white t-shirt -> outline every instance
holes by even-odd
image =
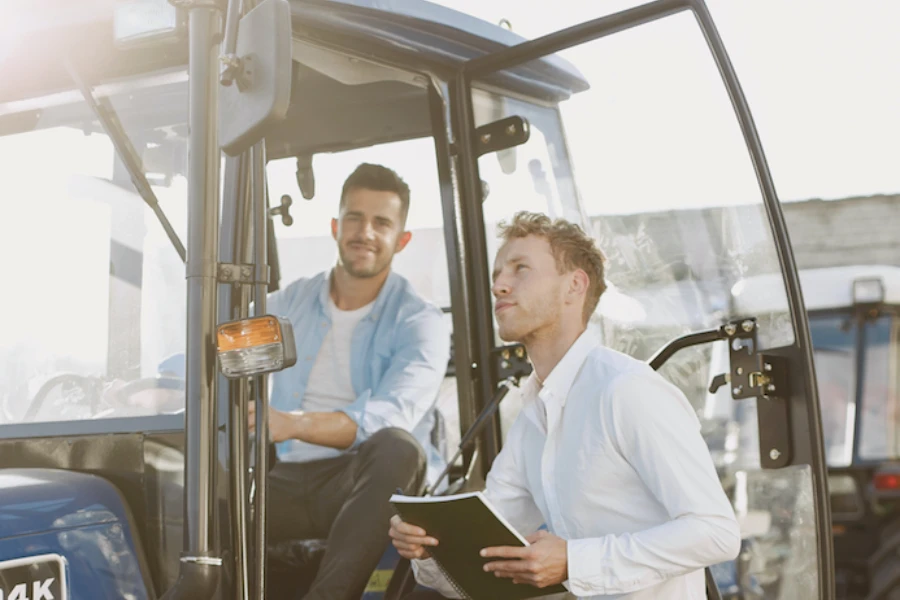
[[[304,412],[332,412],[346,407],[356,400],[357,396],[352,385],[350,364],[353,333],[358,323],[368,315],[373,306],[374,301],[358,309],[346,311],[338,309],[329,296],[328,307],[331,317],[332,326],[327,333],[311,370],[302,405]],[[282,456],[283,461],[304,462],[337,456],[341,454],[340,450],[293,440],[289,452]]]

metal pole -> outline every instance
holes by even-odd
[[[268,377],[260,376],[257,381],[255,478],[256,484],[255,528],[256,562],[255,577],[258,600],[265,600],[266,568],[266,515],[268,456]],[[256,317],[266,314],[268,285],[264,282],[268,281],[267,250],[267,233],[268,219],[266,203],[265,174],[265,146],[262,140],[250,149],[250,161],[253,211],[253,231],[255,275],[254,313]]]
[[[209,600],[220,582],[222,561],[218,547],[215,478],[216,471],[217,421],[215,326],[217,311],[217,276],[219,209],[219,166],[220,154],[217,138],[217,71],[219,27],[219,11],[213,3],[197,2],[186,5],[189,10],[189,115],[187,280],[186,383],[185,523],[184,546],[178,579],[162,600]]]
[[[216,426],[215,393],[217,374],[215,344],[219,210],[219,168],[220,154],[217,139],[217,76],[219,12],[210,6],[191,7],[189,19],[190,53],[189,83],[190,87],[188,181],[187,325],[187,405],[186,409],[187,467],[185,478],[186,551],[202,557],[214,551],[215,495],[214,491]]]
[[[248,386],[245,380],[231,381],[219,378],[219,395],[228,394],[221,406],[226,406],[229,412],[228,439],[231,446],[229,455],[230,490],[229,497],[231,507],[232,537],[231,547],[234,553],[233,600],[249,600],[249,595],[248,492],[248,426],[247,422]],[[225,187],[223,196],[220,253],[220,261],[231,263],[245,263],[243,240],[247,237],[243,225],[246,220],[247,177],[249,160],[245,153],[238,157],[227,157],[225,169]],[[246,286],[242,285],[223,286],[219,294],[219,309],[220,321],[246,317],[247,295]]]

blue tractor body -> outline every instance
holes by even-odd
[[[104,598],[148,599],[149,579],[145,574],[128,511],[117,489],[105,479],[89,474],[51,469],[5,469],[0,472],[0,580],[1,598],[46,598],[77,600],[93,600]],[[61,558],[53,568],[46,565],[54,555]],[[57,593],[63,585],[68,592]],[[49,583],[47,578],[62,579]]]

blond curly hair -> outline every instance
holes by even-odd
[[[583,270],[589,277],[589,285],[586,293],[583,311],[583,319],[586,324],[595,310],[606,287],[604,274],[605,258],[593,239],[579,226],[563,219],[551,220],[546,214],[524,211],[515,214],[511,222],[501,221],[498,225],[498,235],[504,242],[533,235],[546,239],[549,243],[559,272],[564,273],[579,269]]]

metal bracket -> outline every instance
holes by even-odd
[[[787,400],[790,394],[789,389],[788,362],[786,358],[758,352],[757,332],[758,326],[755,317],[733,321],[723,326],[723,332],[729,345],[730,369],[729,380],[732,398],[736,400],[758,398],[757,409],[761,465],[765,468],[780,468],[790,464],[792,451],[790,421]]]
[[[220,73],[220,84],[228,86],[237,81],[238,88],[242,91],[245,90],[248,84],[245,72],[245,66],[242,58],[233,53],[231,54],[222,54],[219,58],[222,69]]]
[[[266,276],[265,280],[257,280],[254,276],[255,269],[253,265],[241,264],[219,263],[217,267],[217,279],[219,283],[254,284],[263,284],[268,285],[269,276],[268,265],[266,269]]]
[[[513,344],[499,347],[492,349],[492,358],[494,365],[494,371],[499,381],[511,378],[518,383],[520,379],[529,375],[532,371],[532,366],[528,359],[525,347],[521,344]]]
[[[728,379],[731,385],[732,397],[736,400],[758,397],[766,399],[789,396],[786,362],[783,358],[759,353],[757,338],[758,326],[755,317],[729,323],[722,327],[728,342],[731,372]]]

